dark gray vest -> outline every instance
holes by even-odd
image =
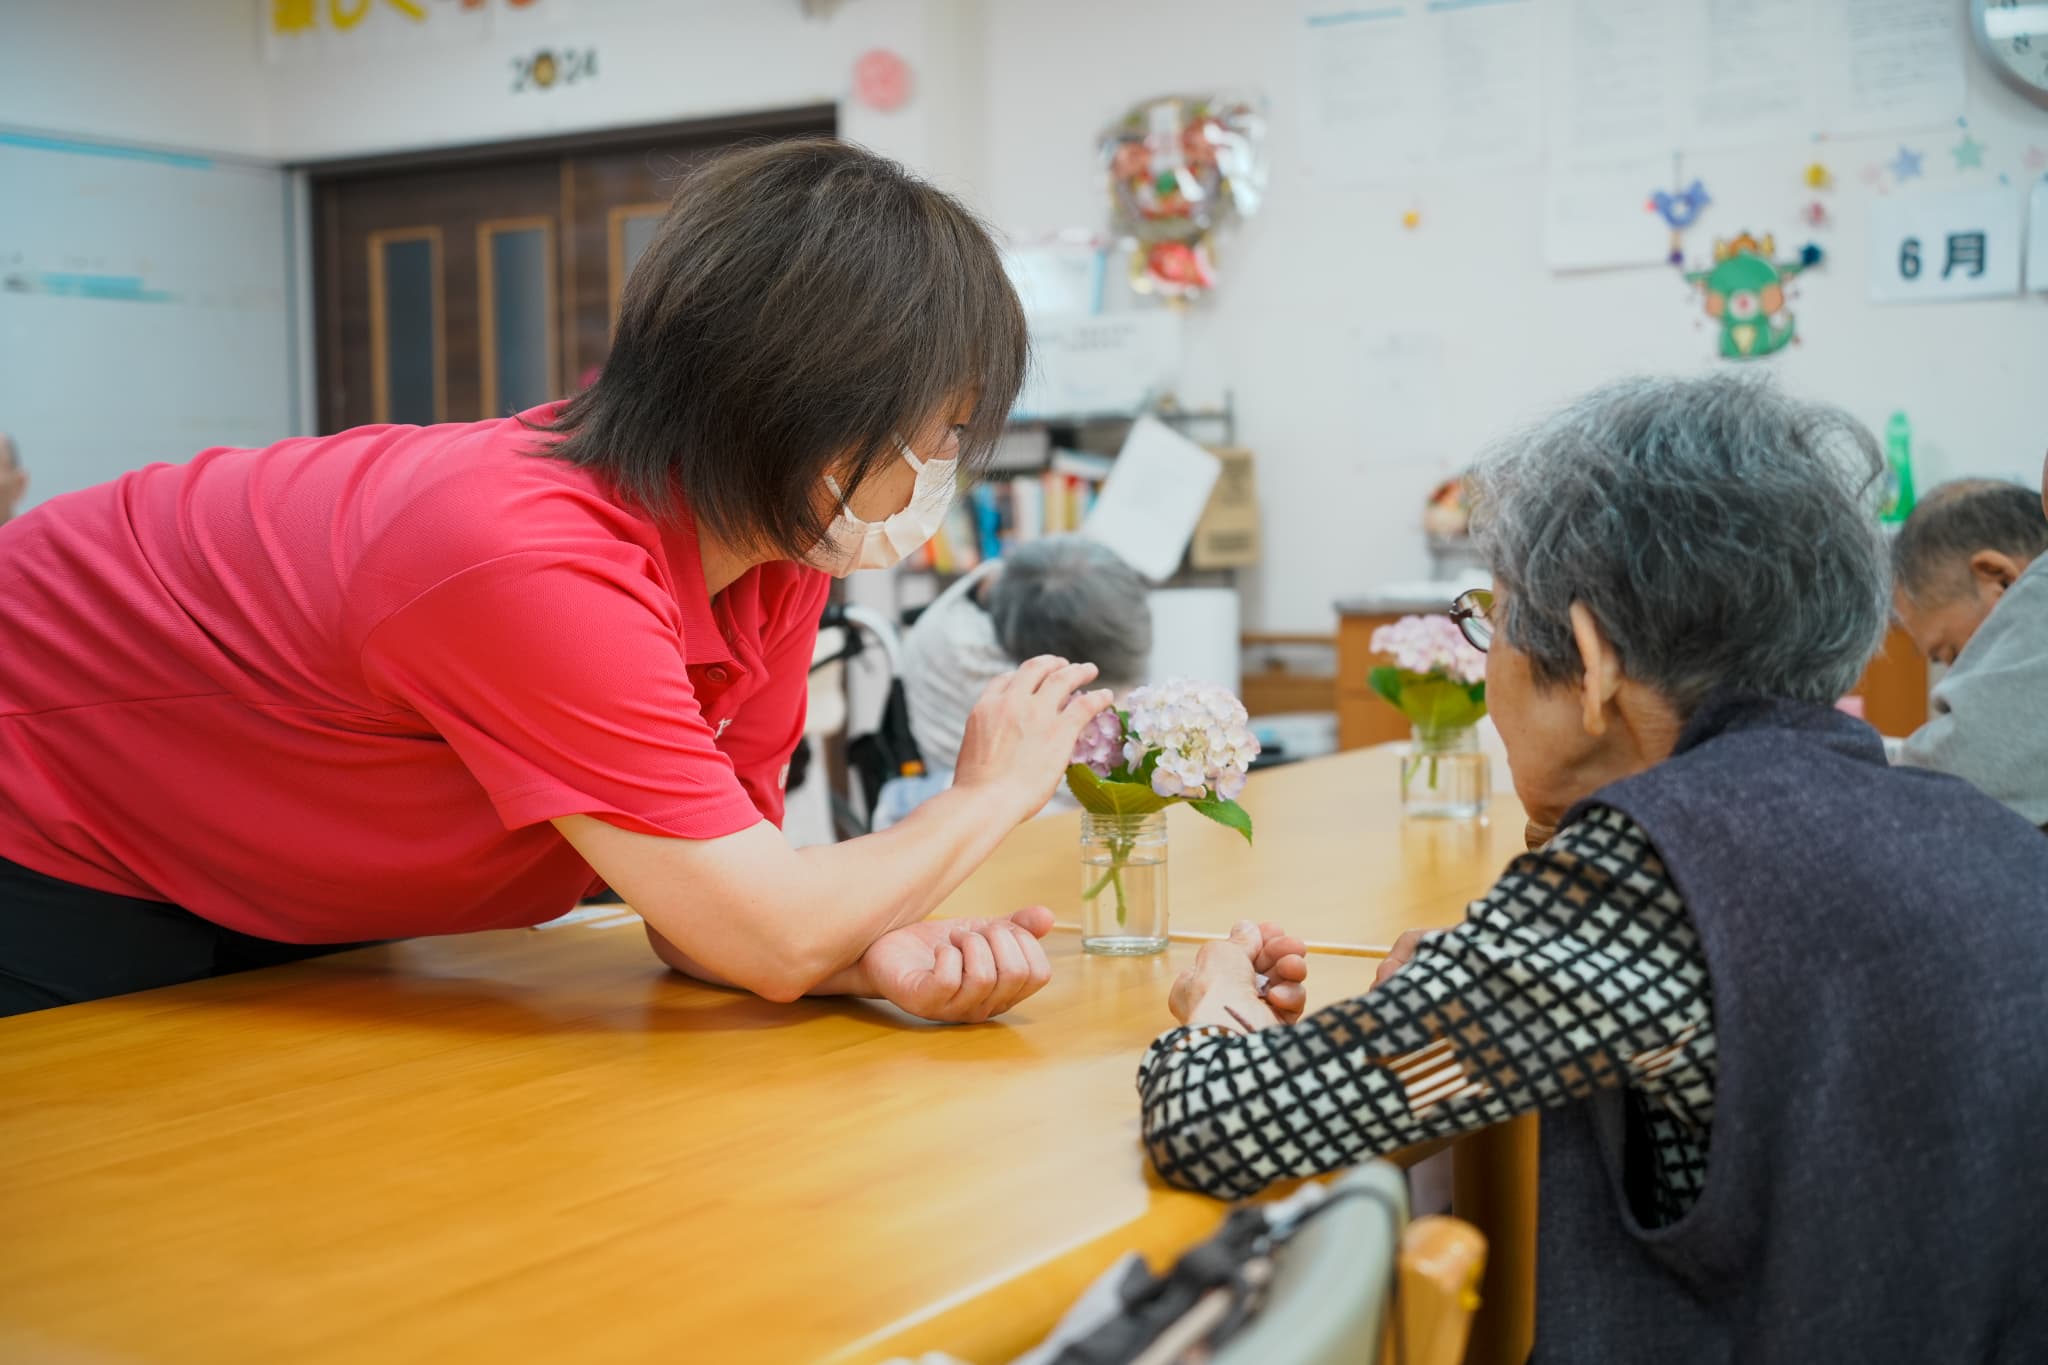
[[[1626,1091],[1547,1113],[1542,1122],[1537,1343],[1533,1360],[1585,1362],[2048,1362],[2048,837],[1955,778],[1889,766],[1867,726],[1828,708],[1742,697],[1711,702],[1689,723],[1671,760],[1595,795],[1642,826],[1667,866],[1703,941],[1712,986],[1718,1069],[1706,1188],[1679,1223],[1649,1230],[1636,1221],[1626,1190],[1646,1144]]]

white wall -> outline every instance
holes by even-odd
[[[838,102],[848,94],[855,58],[871,47],[900,52],[916,72],[918,86],[908,108],[885,115],[848,102],[842,110],[841,133],[922,168],[944,170],[957,158],[965,123],[949,115],[964,97],[951,57],[975,36],[976,5],[937,0],[851,0],[829,20],[808,20],[795,0],[540,0],[528,13],[504,13],[489,40],[470,44],[385,47],[314,61],[286,57],[260,64],[274,155],[293,162]],[[540,91],[513,91],[512,59],[543,48],[597,49],[597,78]]]
[[[1198,402],[1229,386],[1239,402],[1241,439],[1256,449],[1267,525],[1266,564],[1248,578],[1247,623],[1269,629],[1328,629],[1331,599],[1390,580],[1419,579],[1426,567],[1417,520],[1425,490],[1487,442],[1581,390],[1626,373],[1704,371],[1719,366],[1693,296],[1664,268],[1552,277],[1541,264],[1541,170],[1377,190],[1338,190],[1315,178],[1302,151],[1293,5],[1151,0],[996,0],[985,25],[986,151],[973,191],[999,225],[1028,232],[1102,223],[1105,209],[1092,149],[1100,126],[1134,100],[1161,93],[1253,86],[1270,95],[1271,186],[1263,213],[1222,245],[1220,290],[1190,315],[1188,394]],[[1893,409],[1906,409],[1916,426],[1920,484],[1970,471],[2038,479],[2048,438],[2048,299],[1878,309],[1866,302],[1864,232],[1871,198],[1855,168],[1892,154],[1897,137],[1687,156],[1686,173],[1705,179],[1717,202],[1687,243],[1695,257],[1709,252],[1713,231],[1776,230],[1781,242],[1803,240],[1801,170],[1818,154],[1841,182],[1829,196],[1838,225],[1812,235],[1829,253],[1824,267],[1801,278],[1796,309],[1802,344],[1767,362],[1795,391],[1841,404],[1878,430]],[[1997,84],[1970,57],[1969,125],[2001,167],[2030,140],[2048,146],[2048,116]],[[1950,131],[1922,138],[1930,187],[1952,183]],[[1415,232],[1400,223],[1411,204],[1423,215]]]
[[[1718,364],[1693,296],[1662,268],[1558,278],[1541,265],[1541,168],[1369,190],[1339,189],[1316,177],[1301,148],[1293,3],[1205,0],[848,0],[829,21],[805,20],[795,0],[546,0],[485,43],[412,48],[377,46],[319,61],[263,59],[256,0],[10,1],[0,57],[0,123],[298,161],[840,100],[842,134],[903,159],[972,199],[998,226],[1024,235],[1105,221],[1094,150],[1099,127],[1135,99],[1174,90],[1253,87],[1270,96],[1271,193],[1261,215],[1222,244],[1222,288],[1192,313],[1183,397],[1197,402],[1234,389],[1245,442],[1257,448],[1269,533],[1266,565],[1247,575],[1247,625],[1327,629],[1332,598],[1423,571],[1416,510],[1424,490],[1490,440],[1588,386],[1624,372],[1709,370]],[[1702,256],[1715,233],[1750,228],[1801,241],[1799,171],[1817,153],[1836,170],[1835,227],[1815,234],[1830,259],[1799,282],[1800,346],[1765,363],[1797,391],[1841,403],[1874,427],[1902,407],[1916,424],[1922,484],[1968,471],[2036,478],[2047,435],[2037,377],[2048,372],[2048,299],[1882,309],[1865,302],[1863,240],[1870,198],[1854,171],[1891,153],[1897,139],[1868,139],[1689,155],[1685,169],[1706,179],[1718,201],[1688,247]],[[2048,118],[1990,80],[1971,56],[1968,116],[2000,167],[2030,140],[2048,146]],[[845,101],[853,58],[870,46],[894,47],[911,63],[918,87],[908,108],[882,115]],[[543,45],[597,47],[599,79],[542,93],[510,91],[510,58]],[[1938,136],[1928,135],[1928,188],[1958,183]],[[1411,205],[1423,213],[1416,232],[1399,222]]]
[[[272,167],[148,153],[120,153],[101,144],[22,136],[0,128],[0,256],[8,286],[0,294],[0,430],[11,432],[31,475],[28,505],[102,482],[153,461],[178,461],[215,445],[264,445],[298,430],[293,379],[297,338],[290,298],[290,212],[286,174]]]
[[[271,154],[254,0],[5,0],[0,5],[0,124],[130,144],[263,158]]]

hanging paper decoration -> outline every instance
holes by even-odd
[[[1660,190],[1652,192],[1646,207],[1660,216],[1671,231],[1671,241],[1668,259],[1673,266],[1683,266],[1682,233],[1696,223],[1701,213],[1712,201],[1701,181],[1696,179],[1676,193]]]
[[[1719,353],[1723,358],[1739,360],[1767,356],[1793,342],[1796,322],[1787,305],[1786,282],[1823,259],[1820,247],[1808,244],[1794,260],[1774,261],[1775,243],[1771,233],[1758,239],[1745,232],[1733,239],[1716,242],[1712,269],[1687,273],[1686,280],[1703,290],[1705,314],[1720,323]]]
[[[1107,174],[1113,229],[1139,246],[1132,256],[1132,287],[1178,300],[1195,298],[1214,286],[1213,239],[1217,230],[1258,211],[1267,177],[1263,151],[1264,117],[1259,101],[1233,96],[1164,96],[1136,104],[1100,139],[1101,162]]]

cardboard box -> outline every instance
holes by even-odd
[[[1245,567],[1260,561],[1262,544],[1255,475],[1255,459],[1252,450],[1237,447],[1211,448],[1221,462],[1221,470],[1196,529],[1189,550],[1189,564],[1198,570]]]

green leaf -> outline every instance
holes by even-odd
[[[1147,785],[1101,779],[1085,764],[1074,764],[1067,771],[1067,785],[1084,810],[1096,815],[1133,816],[1149,814],[1166,808],[1172,801],[1157,794]]]
[[[1241,833],[1249,845],[1253,838],[1251,817],[1247,811],[1234,800],[1218,798],[1217,799],[1193,801],[1187,803],[1196,811],[1212,821]]]
[[[1391,666],[1380,666],[1372,669],[1368,676],[1368,684],[1373,691],[1393,705],[1400,708],[1402,691],[1401,671]]]
[[[1485,715],[1484,684],[1470,685],[1448,679],[1427,679],[1409,683],[1402,691],[1400,710],[1418,727],[1426,731],[1467,728],[1475,724]]]

